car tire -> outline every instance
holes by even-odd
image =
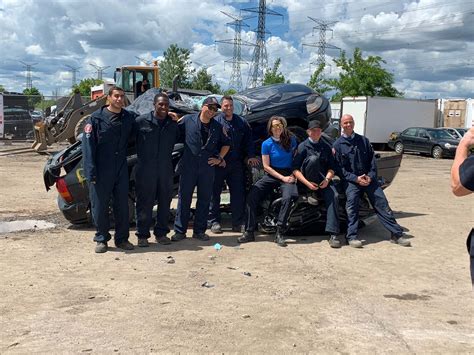
[[[435,146],[432,148],[432,152],[431,154],[434,159],[441,159],[443,155],[443,151],[441,147],[439,146]]]
[[[399,142],[395,143],[394,149],[396,153],[401,154],[404,152],[404,146],[402,142]]]

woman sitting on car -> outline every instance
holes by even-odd
[[[256,210],[258,205],[264,197],[274,189],[280,187],[282,195],[281,206],[277,221],[277,229],[275,237],[275,241],[279,246],[287,246],[283,233],[286,227],[292,200],[297,198],[298,194],[295,177],[292,174],[292,164],[297,146],[296,139],[287,128],[287,122],[283,117],[277,116],[272,116],[269,120],[267,126],[267,130],[270,137],[262,143],[261,153],[265,175],[253,185],[247,198],[245,229],[244,234],[238,238],[238,243],[243,243],[255,241],[254,233],[256,226]]]

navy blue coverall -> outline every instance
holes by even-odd
[[[385,228],[390,231],[393,236],[398,237],[402,236],[403,230],[400,225],[396,222],[385,195],[377,180],[377,172],[375,155],[372,146],[367,138],[356,133],[349,137],[340,136],[334,144],[335,153],[335,157],[341,171],[347,199],[346,206],[348,221],[347,240],[357,239],[358,230],[359,210],[359,201],[362,194],[366,193],[379,219]],[[371,183],[367,186],[360,186],[357,182],[357,177],[364,174],[368,175],[371,179]]]
[[[177,172],[180,176],[177,212],[174,227],[174,232],[182,234],[186,234],[187,229],[190,216],[190,208],[195,187],[197,186],[197,197],[196,210],[193,229],[194,233],[201,234],[205,232],[207,228],[207,219],[212,192],[215,172],[215,167],[208,164],[208,159],[212,157],[218,157],[221,146],[229,146],[229,139],[224,133],[222,125],[214,119],[210,120],[209,125],[208,140],[203,142],[201,132],[202,124],[199,117],[200,113],[183,116],[178,125],[184,138],[184,152],[182,157],[178,164]]]
[[[136,203],[137,229],[136,234],[138,238],[149,238],[152,221],[152,211],[156,200],[158,204],[158,210],[154,232],[155,237],[165,236],[169,231],[168,225],[173,189],[173,180],[174,172],[172,160],[172,154],[175,144],[179,141],[180,135],[178,124],[169,117],[160,120],[151,112],[136,118],[136,132],[137,162],[135,176],[137,198]]]
[[[208,224],[211,225],[216,222],[220,222],[220,198],[223,186],[225,181],[229,187],[231,212],[232,216],[232,227],[239,227],[243,224],[245,203],[244,157],[255,158],[255,152],[251,129],[247,121],[234,113],[231,120],[226,120],[224,112],[214,118],[224,127],[230,140],[230,149],[225,158],[226,165],[224,168],[216,166],[213,190],[208,219]]]
[[[135,114],[123,109],[119,115],[111,113],[105,106],[94,112],[86,122],[82,142],[84,174],[88,182],[91,205],[92,217],[97,230],[94,238],[95,242],[106,242],[110,240],[109,205],[112,198],[113,202],[113,209],[115,225],[114,239],[116,244],[127,241],[129,236],[129,218],[128,195],[129,181],[127,161],[127,150],[129,139],[133,132]]]
[[[319,185],[325,178],[329,170],[336,171],[336,166],[331,147],[322,141],[312,142],[309,138],[299,144],[297,152],[293,162],[295,170],[301,171],[304,176],[308,181],[313,182]],[[340,231],[339,222],[339,214],[338,193],[332,182],[329,182],[328,186],[323,189],[319,188],[316,192],[321,194],[324,200],[327,211],[326,232],[337,235]]]

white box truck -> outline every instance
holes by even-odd
[[[375,149],[384,149],[389,139],[392,132],[400,132],[409,127],[436,127],[437,107],[436,100],[424,100],[384,97],[373,97],[361,96],[359,97],[344,97],[341,102],[341,117],[345,114],[350,114],[354,117],[355,123],[355,132],[365,136],[370,140]]]

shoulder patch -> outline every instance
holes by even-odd
[[[92,124],[89,123],[84,126],[84,131],[86,134],[90,134],[92,131]]]

